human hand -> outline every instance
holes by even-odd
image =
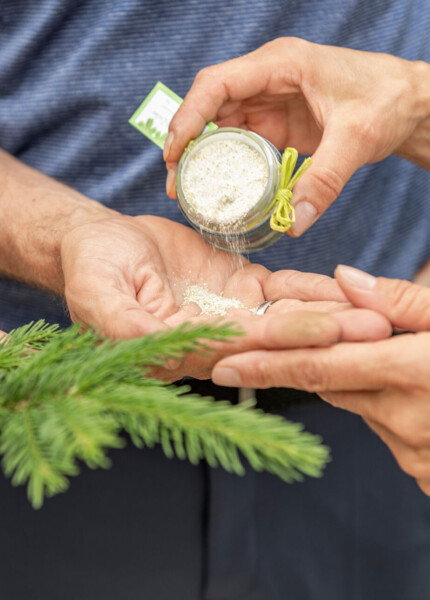
[[[257,348],[326,345],[342,339],[377,339],[388,336],[391,330],[386,319],[371,311],[353,311],[335,281],[323,276],[284,271],[273,274],[262,266],[249,264],[243,257],[218,250],[209,245],[192,229],[165,219],[149,216],[133,217],[117,216],[77,227],[64,237],[61,251],[66,297],[72,320],[98,328],[111,337],[131,338],[187,322],[196,323],[221,318],[216,315],[202,315],[195,304],[182,306],[184,290],[190,284],[206,284],[211,291],[239,299],[246,307],[255,308],[267,299],[278,300],[263,316],[258,316],[245,309],[232,310],[224,319],[238,323],[246,334],[232,343],[212,344],[216,352],[206,357],[191,355],[169,371],[156,372],[158,376],[174,380],[186,375],[207,378],[215,361],[228,354]]]
[[[416,147],[420,143],[413,135],[426,120],[425,144],[428,152],[430,66],[420,62],[411,62],[388,55],[320,45],[295,38],[279,38],[244,56],[204,69],[199,73],[170,125],[170,134],[166,141],[164,154],[169,172],[166,185],[168,195],[175,197],[174,181],[176,164],[189,140],[198,136],[208,121],[214,120],[220,126],[233,126],[251,130],[267,138],[278,148],[293,146],[302,154],[313,154],[311,167],[295,185],[293,203],[297,220],[289,232],[293,236],[300,235],[309,228],[337,197],[352,174],[364,164],[378,161],[395,152],[425,166]],[[426,164],[430,169],[430,155]]]
[[[221,385],[243,385],[255,387],[287,386],[317,392],[327,402],[360,415],[388,446],[402,469],[415,478],[423,491],[430,496],[430,382],[428,364],[430,349],[430,289],[404,281],[376,278],[347,267],[338,267],[336,277],[344,293],[354,305],[378,311],[389,319],[396,328],[421,333],[405,334],[386,340],[361,344],[342,343],[329,348],[282,351],[251,352],[225,359],[216,365],[212,375],[215,382]],[[230,373],[223,369],[233,369]]]

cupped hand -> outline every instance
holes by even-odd
[[[417,333],[405,333],[389,339],[368,343],[342,343],[329,348],[250,352],[225,359],[217,364],[213,372],[214,381],[222,385],[240,385],[258,387],[285,386],[316,392],[327,402],[360,415],[388,446],[402,469],[415,478],[424,492],[430,495],[430,382],[428,362],[430,353],[430,289],[401,280],[378,279],[349,267],[337,267],[336,278],[348,299],[356,306],[377,311],[386,316],[396,328]]]
[[[197,76],[183,103],[172,120],[164,154],[169,171],[166,186],[170,197],[175,197],[174,173],[176,164],[189,140],[198,136],[207,122],[213,120],[220,126],[233,126],[251,130],[266,137],[278,148],[295,147],[301,154],[313,154],[311,167],[295,185],[293,203],[296,207],[296,222],[289,232],[297,237],[309,228],[337,197],[352,174],[362,165],[380,160],[394,152],[402,154],[413,145],[413,134],[429,113],[421,90],[428,86],[430,67],[424,63],[414,63],[388,55],[320,45],[295,38],[279,38],[244,56],[203,69]]]
[[[237,322],[246,334],[230,342],[212,344],[215,351],[209,356],[188,355],[180,365],[156,374],[172,381],[186,375],[207,379],[214,362],[225,355],[257,348],[327,345],[342,339],[377,339],[388,336],[391,330],[386,318],[367,310],[353,311],[336,281],[324,276],[285,271],[272,274],[262,266],[249,263],[245,258],[218,250],[209,245],[192,229],[165,219],[150,216],[132,217],[119,215],[77,227],[64,237],[62,245],[62,262],[65,284],[65,294],[72,320],[95,327],[114,338],[136,337],[184,323],[220,320],[219,315],[203,315],[195,304],[183,305],[184,291],[190,285],[204,285],[213,292],[240,300],[246,308],[232,310],[222,319]],[[264,316],[255,315],[251,311],[267,299],[277,300]]]

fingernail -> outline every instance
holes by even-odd
[[[169,152],[174,139],[174,133],[170,131],[165,141],[163,152],[163,157],[166,161],[169,155]]]
[[[303,201],[298,203],[295,207],[295,215],[296,219],[291,229],[293,234],[296,236],[302,235],[305,231],[309,229],[317,219],[318,214],[316,209],[313,205],[306,201]]]
[[[230,387],[241,387],[241,378],[238,372],[234,369],[225,367],[226,368],[222,367],[217,369],[213,372],[212,379],[215,384]]]
[[[343,265],[339,265],[336,270],[336,273],[340,275],[344,281],[354,287],[361,289],[372,289],[376,286],[377,278],[365,272],[360,270],[353,267]]]
[[[166,191],[169,196],[172,192],[172,188],[174,193],[175,184],[175,180],[176,174],[174,170],[169,169],[167,174],[166,185]]]

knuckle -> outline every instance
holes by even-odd
[[[195,77],[195,82],[201,83],[211,78],[212,76],[213,69],[214,67],[213,66],[209,66],[204,68],[199,71]]]
[[[399,435],[400,439],[406,444],[412,448],[418,449],[422,447],[424,442],[424,437],[422,431],[415,428],[406,424],[403,430]]]
[[[328,384],[324,369],[322,365],[312,360],[307,359],[303,359],[296,365],[294,379],[295,387],[311,392],[324,391],[328,389]]]
[[[404,472],[417,479],[426,479],[430,478],[430,462],[429,457],[423,457],[422,454],[416,451],[412,451],[409,453],[398,453],[396,459],[400,467]]]
[[[245,380],[249,380],[252,381],[253,386],[263,389],[266,388],[275,387],[277,382],[274,381],[273,378],[272,368],[270,364],[267,360],[260,360],[252,365],[252,369],[248,368],[248,376],[245,376]]]
[[[405,280],[392,280],[390,283],[390,294],[392,298],[393,304],[392,314],[391,318],[396,320],[407,314],[418,314],[421,325],[421,328],[430,329],[430,290],[419,287]]]
[[[268,277],[264,285],[265,297],[272,299],[286,299],[294,296],[294,290],[296,286],[296,283],[299,272],[294,270],[282,270],[271,273]]]
[[[373,153],[375,149],[379,144],[381,137],[381,126],[374,121],[376,120],[369,120],[367,114],[349,125],[348,132],[351,138],[360,146],[369,149],[371,149]]]
[[[208,66],[201,69],[197,74],[195,78],[195,82],[202,84],[211,84],[212,87],[218,81],[225,79],[228,73],[225,63],[221,63]]]
[[[426,398],[426,407],[422,405],[420,394],[411,393],[408,397],[408,402],[397,404],[395,410],[389,411],[384,410],[384,414],[379,414],[379,421],[407,446],[416,451],[424,454],[430,451],[430,440],[429,411]]]
[[[416,296],[413,292],[413,287],[411,283],[405,280],[395,279],[391,281],[391,294],[397,308],[402,308],[403,310],[407,308],[411,308],[415,300]]]
[[[388,427],[397,438],[401,439],[406,444],[414,448],[420,446],[422,441],[421,436],[421,424],[415,413],[406,407],[403,407],[389,412],[385,417]]]
[[[306,41],[300,38],[293,36],[281,36],[270,41],[265,44],[264,47],[270,49],[276,50],[283,49],[298,50],[304,47]]]
[[[376,147],[379,143],[381,135],[380,129],[378,125],[371,121],[365,121],[360,127],[358,137],[360,143],[370,148]]]
[[[332,169],[324,167],[320,167],[309,171],[308,176],[308,181],[315,191],[313,202],[314,201],[317,209],[321,212],[338,197],[343,188],[344,183],[340,175]]]
[[[300,280],[303,274],[299,271],[295,270],[281,270],[283,271],[274,272],[271,277],[277,282],[278,278],[282,285],[290,287],[293,286],[295,289],[296,285],[300,285]]]
[[[428,496],[430,496],[430,479],[418,479],[417,482],[418,485],[423,492]]]

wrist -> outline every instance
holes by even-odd
[[[395,154],[412,162],[426,169],[430,169],[430,64],[420,61],[411,63],[412,80],[411,95],[414,101],[412,118],[416,124],[414,129],[410,136],[396,149]]]
[[[61,226],[61,232],[58,241],[60,247],[63,237],[74,229],[83,225],[89,224],[114,217],[120,216],[120,213],[84,196],[80,198],[75,200],[75,201],[70,207],[70,212],[64,216]]]
[[[46,194],[45,199],[48,203],[50,197],[57,202],[61,201],[64,209],[55,211],[50,215],[40,215],[40,220],[34,223],[34,234],[27,238],[28,246],[24,247],[20,245],[21,251],[12,265],[8,275],[56,294],[64,295],[64,276],[62,266],[61,249],[64,238],[74,230],[85,225],[91,226],[91,224],[111,217],[119,213],[105,207],[99,203],[74,192],[74,190],[66,190],[64,194]]]
[[[0,155],[0,273],[8,277],[20,280],[56,293],[62,293],[64,286],[60,255],[61,241],[65,234],[77,226],[104,218],[115,212],[94,201],[90,200],[75,190],[34,170],[1,150]]]

